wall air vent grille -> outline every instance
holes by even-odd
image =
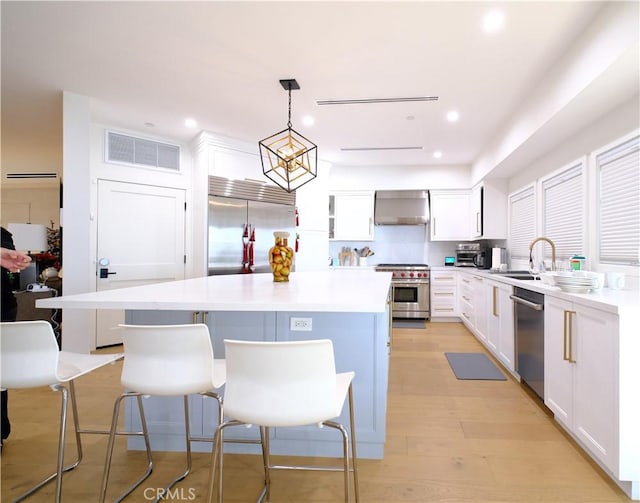
[[[42,180],[57,179],[59,175],[55,172],[23,172],[21,173],[7,173],[6,176],[7,179],[20,180]]]
[[[106,161],[114,163],[122,163],[140,166],[170,169],[179,171],[180,150],[179,146],[113,132],[107,130],[106,153]]]

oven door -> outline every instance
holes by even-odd
[[[429,300],[429,282],[392,282],[393,292],[393,297],[392,312],[393,318],[414,319],[429,319],[430,315]]]

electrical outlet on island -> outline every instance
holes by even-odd
[[[312,318],[292,317],[290,319],[290,331],[312,331]]]

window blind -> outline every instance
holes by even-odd
[[[586,214],[584,206],[584,185],[585,167],[583,161],[574,164],[542,182],[541,186],[542,194],[542,235],[552,240],[556,247],[556,260],[565,260],[576,254],[584,254],[586,246],[584,232],[586,224]],[[551,255],[550,247],[544,247],[544,253],[545,259],[549,259]]]
[[[511,259],[522,259],[528,261],[529,257],[529,245],[535,237],[535,191],[533,186],[532,186],[509,196],[510,215],[509,246],[509,251]]]
[[[598,217],[599,249],[599,262],[605,263],[640,266],[640,137],[636,137],[596,156],[599,194]]]

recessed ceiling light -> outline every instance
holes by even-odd
[[[447,112],[446,117],[449,122],[455,122],[459,120],[460,116],[458,112],[454,110],[450,110],[452,111]]]
[[[185,118],[185,125],[187,128],[194,129],[197,127],[197,122],[196,120],[191,118],[187,118],[186,120]]]
[[[315,124],[315,120],[314,117],[307,115],[302,118],[302,121],[303,125],[308,126],[312,126]]]
[[[483,18],[483,29],[485,33],[491,34],[499,32],[503,28],[505,19],[503,11],[497,10],[492,10],[486,14]]]
[[[442,156],[442,152],[440,151],[434,151],[433,153],[433,157],[437,159],[441,158]]]

